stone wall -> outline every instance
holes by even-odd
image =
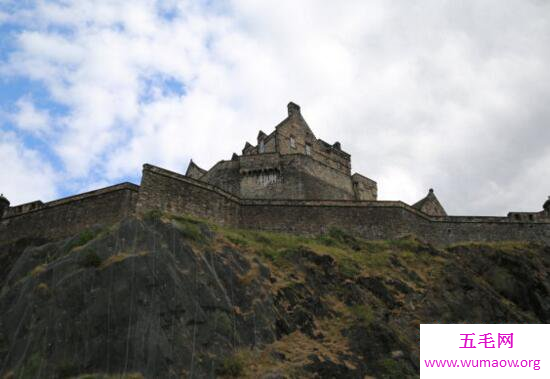
[[[198,217],[205,218],[222,225],[233,225],[238,224],[239,210],[239,199],[229,193],[209,184],[151,165],[144,164],[139,196],[136,209],[137,213],[142,214],[156,209],[174,213],[190,214]]]
[[[402,202],[379,201],[274,199],[270,200],[254,199],[242,199],[210,184],[150,165],[144,165],[141,186],[126,183],[46,203],[33,202],[28,206],[13,207],[8,215],[0,219],[0,244],[6,244],[22,238],[30,238],[47,240],[73,235],[95,225],[109,225],[135,212],[142,214],[157,209],[176,214],[187,214],[208,219],[218,224],[246,228],[305,234],[321,234],[335,226],[353,232],[367,239],[389,239],[412,234],[437,245],[442,245],[470,241],[502,241],[509,240],[542,242],[550,245],[550,219],[535,219],[531,221],[517,221],[513,218],[503,217],[429,216]],[[308,179],[301,180],[303,188],[296,191],[307,191]]]
[[[377,183],[374,181],[357,173],[352,175],[352,181],[353,189],[355,196],[355,200],[377,200]]]
[[[75,234],[93,226],[111,224],[131,214],[135,208],[139,187],[130,183],[123,183],[117,185],[61,199],[46,203],[34,202],[32,207],[18,206],[11,210],[4,218],[0,219],[0,245],[24,238],[51,240]]]
[[[241,199],[215,187],[166,170],[147,165],[144,169],[138,204],[138,211],[143,213],[151,209],[161,209],[175,213],[184,213],[209,219],[221,224],[245,228],[314,235],[325,232],[332,227],[336,227],[351,231],[367,239],[389,239],[411,234],[437,245],[445,245],[453,243],[471,241],[504,241],[508,240],[537,241],[550,244],[550,221],[515,222],[505,217],[431,217],[402,202],[396,201],[312,200],[281,199],[269,200]]]

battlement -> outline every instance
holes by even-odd
[[[470,241],[534,241],[550,245],[550,199],[545,202],[542,212],[511,212],[505,217],[449,216],[433,190],[429,190],[427,196],[412,205],[399,201],[377,201],[377,182],[358,173],[351,174],[351,156],[342,150],[340,143],[329,144],[315,137],[302,116],[299,106],[291,102],[288,106],[288,117],[275,127],[270,135],[259,131],[257,145],[246,144],[242,155],[233,154],[230,160],[220,161],[209,170],[202,169],[191,160],[185,175],[148,164],[144,164],[140,185],[124,183],[44,203],[39,200],[11,207],[8,199],[0,195],[0,245],[13,243],[22,239],[52,240],[77,233],[88,228],[109,225],[133,214],[142,215],[154,210],[178,214],[186,214],[207,219],[219,224],[235,227],[304,234],[321,234],[334,227],[342,228],[368,239],[390,239],[413,234],[426,241],[439,245]]]

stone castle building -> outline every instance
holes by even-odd
[[[441,245],[467,241],[536,241],[550,245],[550,199],[545,202],[540,212],[511,212],[505,217],[449,216],[431,188],[425,198],[412,205],[397,201],[378,201],[377,196],[377,183],[365,176],[351,172],[351,155],[343,150],[339,142],[330,144],[316,137],[302,115],[298,104],[288,103],[288,116],[269,134],[259,131],[255,145],[246,142],[240,155],[234,153],[230,160],[222,160],[206,171],[191,161],[184,175],[145,163],[140,185],[125,183],[45,203],[36,201],[11,207],[7,197],[0,196],[0,245],[16,244],[22,239],[42,242],[71,235],[95,226],[106,226],[134,214],[142,214],[155,210],[195,216],[228,226],[305,234],[321,234],[333,227],[343,228],[368,239],[389,239],[411,234],[432,243]]]
[[[377,182],[357,173],[351,174],[351,155],[343,151],[339,142],[330,144],[316,137],[302,116],[298,104],[288,103],[288,116],[276,126],[274,131],[267,135],[261,130],[257,137],[257,142],[254,146],[247,142],[242,151],[242,155],[234,154],[231,160],[219,162],[208,171],[201,169],[192,160],[185,174],[189,177],[209,183],[241,198],[259,199],[342,200],[377,200]]]

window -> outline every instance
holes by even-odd
[[[307,144],[305,146],[305,151],[306,155],[311,155],[311,145]]]
[[[264,153],[265,151],[265,145],[263,140],[261,140],[259,144],[259,153]]]
[[[292,135],[290,138],[290,147],[292,148],[296,148],[296,144],[295,139]]]

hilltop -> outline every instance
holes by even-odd
[[[393,240],[367,241],[335,227],[317,238],[223,227],[204,220],[150,210],[140,217],[130,216],[109,226],[90,228],[69,237],[50,241],[26,239],[0,246],[0,377],[34,378],[59,377],[102,378],[114,375],[131,378],[180,377],[315,378],[416,377],[419,369],[419,323],[550,323],[550,247],[530,242],[466,243],[436,248],[411,236]]]

